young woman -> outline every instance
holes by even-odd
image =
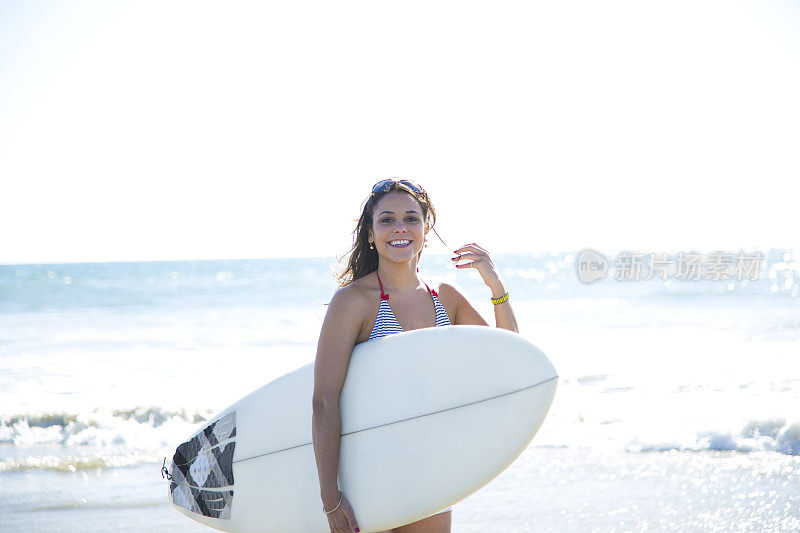
[[[454,286],[442,283],[432,290],[418,277],[417,268],[428,232],[435,224],[435,210],[427,193],[418,185],[407,180],[392,178],[375,184],[365,204],[354,234],[354,241],[345,270],[340,277],[341,287],[332,298],[321,329],[315,363],[313,405],[313,442],[320,484],[322,504],[332,533],[359,533],[356,513],[337,484],[340,431],[339,397],[344,383],[352,350],[354,345],[390,334],[422,328],[454,324],[489,325]],[[517,332],[517,324],[504,286],[486,250],[473,243],[457,248],[451,258],[456,268],[475,268],[491,291],[497,327]],[[422,520],[393,529],[390,533],[450,533],[451,508]]]

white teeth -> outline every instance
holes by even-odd
[[[396,245],[404,245],[410,243],[410,240],[395,240],[393,241],[389,241],[389,244]]]

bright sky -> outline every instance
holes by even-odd
[[[797,216],[800,185],[800,4],[793,2],[434,2],[162,2],[32,2],[20,0],[0,4],[0,263],[319,256],[345,253],[361,204],[375,180],[393,175],[415,179],[428,189],[438,209],[440,234],[453,247],[473,240],[493,251],[617,250],[662,251],[800,247]]]

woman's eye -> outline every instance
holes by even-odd
[[[388,223],[392,221],[392,219],[390,218],[385,218],[381,220],[381,223]]]
[[[408,222],[416,222],[419,220],[415,217],[409,217],[405,220]]]

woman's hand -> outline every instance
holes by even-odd
[[[349,502],[342,493],[341,503],[336,511],[326,515],[327,517],[331,533],[359,533],[359,528],[355,518],[354,512]]]
[[[455,250],[456,257],[451,258],[457,268],[474,268],[478,271],[486,285],[490,288],[493,299],[498,299],[506,295],[506,290],[487,251],[473,242]],[[504,302],[494,305],[496,327],[519,333],[519,329],[509,300],[506,298]],[[456,308],[456,323],[467,324],[486,324],[483,319],[466,300],[462,298],[463,303]],[[458,265],[459,260],[471,260],[470,262]]]
[[[504,294],[503,285],[488,252],[486,250],[474,243],[470,243],[459,248],[454,251],[455,254],[461,254],[450,259],[454,262],[456,268],[475,268],[481,276],[484,282],[492,291],[494,297],[499,297]],[[457,262],[464,260],[472,260],[467,263],[460,264]]]

